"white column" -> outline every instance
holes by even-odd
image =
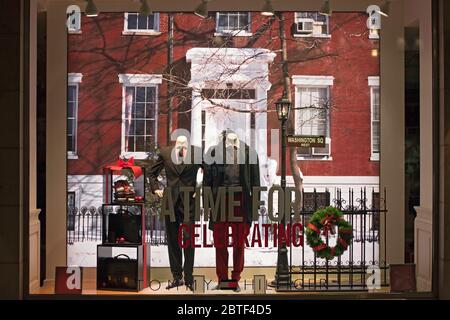
[[[417,291],[431,291],[432,287],[433,239],[432,222],[433,193],[438,191],[433,189],[433,124],[432,69],[432,24],[431,1],[418,0],[410,1],[404,3],[405,17],[404,26],[417,25],[418,22],[420,38],[420,207],[416,207],[417,216],[415,222],[414,231],[415,257],[417,284]]]
[[[73,3],[63,2],[49,2],[47,9],[47,62],[47,91],[46,158],[46,281],[54,279],[55,266],[63,266],[67,264],[66,230],[66,220],[67,172],[66,163],[67,151],[66,147],[67,91],[67,30],[65,26],[67,5]]]
[[[192,98],[191,124],[191,144],[197,146],[202,147],[202,100],[200,94],[194,90]]]
[[[40,284],[40,236],[41,238],[40,229],[40,222],[38,216],[41,210],[40,209],[30,210],[29,225],[29,289],[30,293],[35,292],[39,288]]]
[[[37,92],[36,94],[37,69],[37,0],[32,0],[30,3],[30,45],[29,94],[29,157],[29,289],[31,293],[38,288],[40,284],[40,222],[38,216],[41,209],[37,209],[36,186],[37,180],[36,135]]]

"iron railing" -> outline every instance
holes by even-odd
[[[318,258],[311,248],[305,244],[302,248],[289,248],[290,261],[289,272],[291,285],[284,288],[279,287],[277,291],[335,291],[368,290],[371,285],[375,288],[388,286],[388,279],[387,275],[388,267],[385,258],[387,253],[386,224],[386,190],[381,198],[373,189],[370,194],[363,187],[357,194],[352,188],[344,195],[342,189],[337,189],[331,204],[342,212],[345,219],[353,226],[353,240],[344,254],[331,260]],[[310,218],[318,208],[316,200],[310,205],[306,204],[304,196],[301,213],[301,224],[306,227]],[[336,240],[336,236],[328,235],[323,239],[330,247]]]
[[[97,208],[93,206],[83,206],[79,209],[76,207],[69,207],[67,217],[67,241],[68,245],[73,245],[74,243],[89,242],[102,242],[102,221],[103,217],[102,212],[102,207]],[[146,242],[152,245],[163,245],[167,244],[164,229],[164,223],[160,221],[159,216],[151,209],[146,209],[145,215],[146,231]]]

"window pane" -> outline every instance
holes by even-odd
[[[133,104],[135,97],[135,88],[133,87],[127,87],[126,90],[126,95],[125,100],[126,105],[125,114],[125,118],[128,119],[132,116],[133,108]]]
[[[145,137],[141,136],[137,136],[136,138],[135,145],[135,150],[136,152],[140,152],[145,151]]]
[[[76,88],[78,87],[71,85],[69,85],[68,88],[68,101],[72,101],[71,102],[75,101],[76,97]]]
[[[317,20],[315,21],[326,23],[327,21],[327,16],[321,14],[317,14]]]
[[[379,105],[374,105],[373,108],[373,120],[378,121],[380,120],[380,114]]]
[[[151,29],[156,29],[155,26],[155,18],[154,14],[152,14],[148,16],[148,29],[153,30]]]
[[[146,102],[155,102],[156,96],[156,88],[154,87],[147,87],[146,90]]]
[[[75,111],[75,103],[71,102],[68,102],[68,107],[67,114],[68,118],[74,118],[75,114],[74,115]]]
[[[126,94],[127,96],[131,96],[134,100],[135,88],[136,87],[126,87]]]
[[[73,120],[68,120],[67,123],[67,133],[70,134],[74,134],[74,131]]]
[[[144,135],[145,129],[145,121],[143,120],[136,120],[135,123],[136,127],[136,131],[135,134],[138,135]]]
[[[128,137],[127,138],[128,144],[126,150],[126,151],[131,152],[135,151],[134,142],[134,137],[132,136]]]
[[[137,14],[128,14],[128,29],[134,30],[137,29]]]
[[[327,93],[327,89],[325,88],[320,88],[315,92],[314,93],[314,98],[313,96],[314,105],[319,108],[326,108],[328,103],[327,98],[328,100]]]
[[[228,27],[228,18],[227,14],[221,13],[219,13],[219,18],[218,25],[220,30],[226,30]]]
[[[239,25],[241,29],[248,29],[249,25],[249,18],[248,20],[249,14],[247,13],[241,13],[240,16],[240,20]]]
[[[237,30],[239,29],[239,25],[238,18],[237,14],[229,14],[229,30]]]
[[[146,16],[144,15],[139,14],[138,17],[138,29],[141,30],[145,30],[149,27],[147,27],[148,20]]]
[[[372,126],[373,132],[373,152],[374,152],[378,153],[380,149],[380,123],[378,122],[373,122]]]
[[[154,136],[155,134],[155,121],[149,120],[147,120],[146,123],[146,130],[145,134],[148,135]]]
[[[318,118],[316,122],[317,124],[317,131],[313,134],[318,135],[322,135],[326,136],[327,134],[327,125],[326,116],[326,112],[320,111],[319,110]],[[322,119],[321,119],[322,117],[326,117]]]
[[[145,118],[145,103],[136,103],[135,106],[135,110],[134,117],[137,118]]]
[[[136,102],[145,102],[146,94],[145,95],[146,88],[144,87],[137,87],[136,90]]]
[[[147,103],[146,106],[146,118],[149,119],[155,119],[155,105],[152,103]]]
[[[127,130],[127,134],[130,135],[134,135],[135,133],[135,121],[132,120],[129,124],[129,129]]]
[[[67,151],[71,152],[75,152],[74,148],[73,137],[69,135],[67,137]]]
[[[296,101],[296,107],[301,108],[296,111],[296,125],[297,127],[296,132],[302,135],[321,135],[328,136],[328,120],[327,99],[328,101],[327,92],[328,92],[326,88],[298,88],[298,101]]]
[[[380,101],[379,88],[373,88],[372,91],[372,114],[373,120],[380,120]]]

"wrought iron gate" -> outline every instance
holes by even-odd
[[[297,250],[291,246],[289,252],[289,274],[292,285],[284,288],[278,286],[277,291],[337,291],[368,290],[371,285],[373,288],[388,287],[387,273],[388,267],[385,260],[386,254],[386,191],[383,192],[383,197],[373,190],[368,194],[366,189],[362,188],[357,194],[351,189],[344,193],[340,188],[335,191],[334,199],[330,199],[330,193],[326,191],[325,201],[320,201],[320,194],[315,191],[302,197],[301,223],[306,226],[313,213],[324,206],[331,205],[339,209],[343,214],[345,218],[353,227],[353,240],[344,254],[331,260],[319,258],[307,244]],[[336,237],[328,234],[324,240],[331,245]]]

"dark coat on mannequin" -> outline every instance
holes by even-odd
[[[246,223],[251,225],[253,220],[252,214],[253,194],[253,187],[260,187],[260,173],[258,156],[255,149],[250,148],[244,141],[239,141],[240,145],[240,148],[244,148],[244,152],[240,151],[240,155],[245,155],[245,161],[239,161],[240,186],[242,187],[243,197],[243,204],[245,213]],[[213,196],[216,201],[219,188],[224,186],[225,161],[216,161],[211,164],[205,164],[204,173],[203,186],[211,187]],[[223,139],[222,142],[217,145],[210,148],[207,154],[219,159],[223,159],[225,139]],[[215,222],[209,219],[209,227],[212,231]],[[250,160],[254,160],[252,164]]]

